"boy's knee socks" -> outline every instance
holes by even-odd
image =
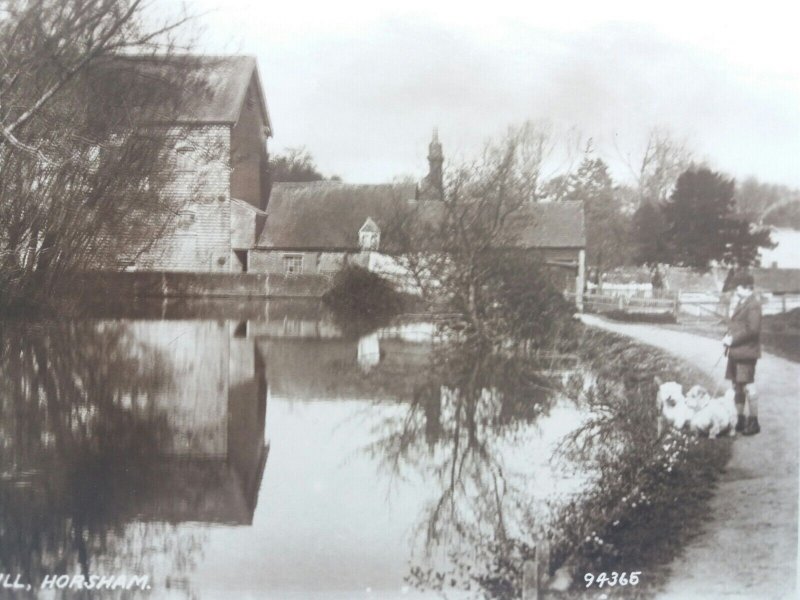
[[[754,390],[748,390],[746,395],[748,408],[748,415],[754,418],[758,416],[758,393]]]
[[[746,397],[746,393],[744,389],[740,386],[736,386],[735,391],[734,399],[738,414],[743,414],[745,405]]]

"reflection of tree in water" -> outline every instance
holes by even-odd
[[[0,386],[2,421],[0,425],[0,470],[0,526],[2,530],[0,564],[5,572],[18,573],[32,583],[40,581],[44,575],[64,573],[96,574],[99,562],[111,560],[126,572],[148,573],[148,550],[167,545],[170,553],[183,548],[185,556],[178,555],[177,561],[188,560],[195,549],[189,540],[169,540],[168,525],[147,524],[139,536],[123,536],[125,523],[134,517],[138,506],[155,492],[158,484],[154,477],[162,448],[169,435],[167,422],[146,399],[168,381],[162,355],[136,345],[123,325],[85,322],[43,323],[6,323],[0,326]]]
[[[557,378],[545,375],[542,365],[526,354],[472,351],[467,344],[455,344],[435,352],[432,367],[416,384],[413,398],[406,410],[389,416],[375,428],[377,440],[367,449],[394,479],[417,475],[427,485],[436,486],[436,498],[425,508],[417,531],[418,541],[409,579],[419,587],[438,589],[453,587],[493,589],[494,570],[508,563],[507,568],[520,568],[523,561],[514,559],[525,552],[535,530],[531,500],[524,488],[532,482],[505,464],[504,451],[526,435],[534,421],[549,411],[559,387]]]

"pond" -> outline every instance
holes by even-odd
[[[479,385],[481,400],[470,412],[459,409],[463,389],[430,379],[432,324],[406,322],[356,338],[346,335],[315,302],[272,301],[247,303],[160,304],[99,310],[93,318],[68,321],[7,321],[0,324],[0,382],[2,418],[0,425],[0,572],[17,574],[35,590],[52,575],[146,574],[150,588],[141,597],[156,597],[399,598],[431,597],[442,586],[450,597],[473,597],[475,589],[452,591],[492,563],[494,548],[510,539],[534,540],[556,507],[585,485],[586,475],[552,459],[556,445],[586,416],[575,405],[547,389],[547,377],[535,381],[536,403],[525,388],[514,394]]]

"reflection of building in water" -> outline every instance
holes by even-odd
[[[380,342],[377,332],[373,332],[359,338],[357,349],[357,361],[362,370],[367,372],[373,367],[377,365],[380,361]]]
[[[271,397],[303,400],[338,399],[390,399],[401,400],[411,398],[415,376],[421,374],[424,366],[428,364],[430,349],[428,345],[407,342],[395,339],[380,339],[376,333],[359,340],[333,339],[259,338],[256,342],[265,359]],[[363,366],[368,356],[372,366],[366,373]]]
[[[129,325],[130,334],[143,350],[157,350],[164,358],[168,384],[159,390],[134,399],[136,403],[146,402],[166,417],[170,434],[164,445],[165,454],[158,494],[141,507],[143,519],[155,520],[251,523],[268,449],[265,440],[266,398],[267,383],[264,362],[253,340],[245,337],[247,327],[230,321],[137,321]]]
[[[267,318],[248,320],[246,335],[255,339],[266,364],[266,371],[272,396],[289,399],[398,399],[408,397],[411,387],[408,378],[391,376],[427,364],[430,335],[409,335],[409,330],[420,331],[419,325],[410,328],[405,326],[388,328],[364,334],[358,339],[348,339],[341,328],[320,301],[304,299],[278,300],[269,300],[262,314]]]
[[[316,300],[302,299],[273,299],[267,303],[264,313],[266,318],[251,322],[251,335],[286,338],[329,339],[342,338],[342,330],[334,321],[332,315],[324,309],[322,302]]]

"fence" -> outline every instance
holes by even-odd
[[[679,296],[679,312],[682,317],[694,318],[696,320],[724,320],[728,315],[730,299],[725,294],[704,292],[681,292]],[[767,315],[781,314],[800,307],[800,294],[780,294],[760,293],[762,314]]]
[[[584,310],[594,313],[624,313],[630,315],[663,315],[690,321],[723,320],[728,316],[729,298],[725,295],[717,292],[697,291],[684,291],[660,297],[644,297],[603,293],[585,294],[583,298]],[[761,293],[763,315],[781,314],[800,307],[800,294],[775,294]],[[574,298],[574,294],[567,294],[568,297]]]
[[[602,294],[584,294],[583,299],[584,310],[588,312],[603,313],[623,312],[629,314],[666,315],[677,315],[678,307],[678,297],[647,298],[634,296],[621,296]]]

